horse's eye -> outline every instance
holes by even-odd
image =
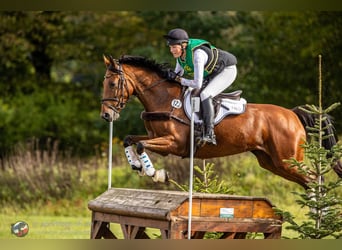
[[[115,82],[109,82],[109,87],[112,89],[116,88],[115,87]]]

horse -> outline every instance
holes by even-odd
[[[110,56],[103,56],[106,70],[103,83],[103,93],[101,107],[101,117],[108,122],[117,120],[128,101],[133,96],[137,97],[144,107],[144,111],[141,115],[148,135],[127,135],[124,139],[125,154],[129,163],[133,169],[152,177],[154,181],[166,182],[169,174],[162,170],[155,170],[151,161],[145,150],[149,150],[164,156],[171,154],[185,158],[189,157],[190,151],[190,121],[183,108],[172,105],[175,100],[182,100],[184,96],[184,87],[177,83],[166,79],[167,64],[158,64],[154,60],[138,56],[123,56],[119,59],[114,59]],[[301,145],[308,139],[307,127],[314,119],[313,115],[302,111],[297,107],[293,109],[289,109],[272,104],[265,104],[247,103],[245,110],[242,114],[230,115],[222,119],[214,128],[216,136],[217,145],[207,144],[195,150],[194,157],[200,159],[206,159],[237,154],[249,151],[255,155],[261,167],[288,180],[296,183],[307,189],[309,184],[315,177],[310,175],[305,175],[298,168],[290,166],[289,162],[284,160],[293,158],[300,162],[304,160],[304,150]],[[330,149],[337,141],[336,133],[325,141],[325,147]],[[336,160],[335,172],[342,178],[342,165],[340,160]],[[332,119],[328,118],[326,122],[331,124],[329,134],[333,133]]]

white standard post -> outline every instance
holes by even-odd
[[[112,146],[113,128],[113,122],[112,120],[109,124],[109,142],[108,159],[108,189],[110,189],[111,188],[112,180],[111,181],[112,175]]]
[[[190,141],[190,168],[189,187],[189,200],[188,219],[188,239],[191,239],[191,231],[192,211],[192,201],[193,181],[193,169],[194,149],[194,113],[199,111],[200,103],[200,98],[198,97],[192,97],[191,100],[191,122]]]

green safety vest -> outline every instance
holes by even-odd
[[[218,59],[218,49],[212,45],[207,41],[200,39],[189,39],[189,41],[186,50],[186,56],[185,60],[180,59],[182,58],[177,58],[178,62],[180,65],[184,70],[184,76],[193,77],[194,75],[194,62],[193,64],[194,50],[202,46],[202,47],[207,53],[209,57],[204,69],[203,76],[204,77],[208,76],[213,70],[215,66]]]

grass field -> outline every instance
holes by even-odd
[[[18,239],[22,240],[27,239],[90,239],[90,231],[91,215],[79,217],[75,216],[67,217],[69,216],[57,216],[35,215],[22,214],[12,215],[4,214],[0,213],[0,239]],[[24,237],[20,238],[11,233],[11,224],[12,224],[18,221],[25,221],[29,226],[29,233]],[[123,238],[119,224],[111,224],[111,229],[119,238]],[[283,234],[281,235],[291,238],[297,236],[294,232],[283,229]],[[148,234],[153,237],[160,233],[155,229],[149,229]]]
[[[54,201],[29,203],[24,209],[12,204],[4,204],[0,213],[0,239],[90,239],[90,232],[91,214],[87,207],[88,202],[93,199],[106,190],[107,174],[106,164],[97,169],[96,180],[92,179],[86,179],[87,173],[82,174],[83,182],[88,182],[78,187],[80,196],[69,199],[59,199]],[[301,207],[295,202],[297,198],[292,192],[302,190],[298,185],[285,180],[257,166],[256,160],[249,154],[245,155],[240,155],[215,161],[215,168],[221,179],[223,179],[233,186],[236,195],[258,196],[267,197],[276,207],[289,212],[295,217],[297,222],[305,220],[306,209]],[[112,187],[119,187],[136,188],[137,184],[143,184],[141,188],[160,189],[161,187],[169,189],[177,189],[173,186],[161,186],[161,184],[155,184],[147,177],[140,177],[129,168],[126,163],[121,166],[115,166],[113,170]],[[27,236],[20,238],[11,233],[11,224],[18,221],[23,221],[29,224],[29,232]],[[187,166],[178,166],[178,168],[168,168],[174,177],[184,175],[188,170]],[[284,222],[282,237],[295,238],[298,233],[286,229],[287,224]],[[117,236],[122,237],[121,231],[119,225],[113,224],[111,228]],[[177,162],[170,158],[166,165],[173,166],[177,166]],[[159,232],[156,230],[149,230],[147,234],[155,236]],[[94,192],[89,191],[90,185],[96,185],[97,188],[93,188]],[[156,166],[158,168],[158,160],[155,158]],[[201,162],[196,161],[195,164],[199,165]],[[179,174],[181,167],[183,172]],[[93,172],[90,176],[94,177]],[[82,188],[86,191],[81,192]]]

